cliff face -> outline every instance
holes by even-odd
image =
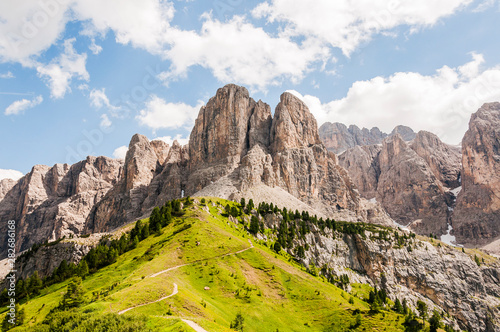
[[[0,231],[4,234],[0,239],[0,247],[4,256],[7,237],[6,226],[8,220],[15,220],[17,240],[16,247],[18,251],[27,249],[34,244],[63,237],[73,233],[81,233],[85,226],[85,221],[94,206],[116,183],[122,171],[122,163],[106,157],[88,157],[87,159],[71,166],[59,164],[52,167],[44,166],[36,166],[25,176],[18,181],[4,196],[0,203]]]
[[[462,140],[462,189],[457,198],[457,202],[453,217],[455,231],[458,241],[472,245],[486,243],[500,236],[500,103],[484,104],[479,111],[473,114],[469,123],[469,129]]]
[[[377,287],[386,289],[392,299],[399,298],[413,299],[413,306],[419,299],[428,303],[430,308],[435,307],[449,314],[457,320],[460,329],[472,331],[500,331],[500,313],[496,308],[500,303],[499,297],[500,293],[500,268],[499,264],[477,266],[472,257],[448,246],[436,247],[427,242],[415,240],[410,246],[412,251],[405,247],[400,248],[394,245],[395,240],[392,236],[390,240],[363,239],[358,235],[349,235],[333,240],[327,233],[325,237],[317,233],[308,235],[306,240],[311,248],[306,254],[304,261],[307,267],[312,261],[317,266],[327,266],[332,268],[337,275],[348,274],[351,281],[367,282]]]
[[[500,331],[500,312],[497,308],[500,303],[500,265],[497,259],[486,256],[486,262],[478,266],[474,260],[474,252],[464,253],[457,248],[421,240],[406,231],[398,230],[389,230],[372,226],[357,234],[347,234],[339,231],[340,227],[335,230],[324,228],[308,222],[311,232],[306,234],[304,238],[295,238],[292,246],[286,249],[288,253],[296,258],[306,267],[315,266],[326,276],[332,276],[336,279],[347,274],[351,283],[367,283],[379,289],[385,289],[393,301],[407,299],[410,306],[416,307],[416,301],[421,300],[427,303],[430,311],[434,309],[449,314],[456,322],[455,329],[473,331]],[[262,220],[267,228],[277,228],[283,220],[281,215],[267,214]],[[298,246],[308,249],[302,257],[296,256]],[[454,322],[444,317],[451,326]],[[386,233],[382,238],[381,233]]]
[[[435,135],[425,132],[419,132],[410,144],[404,141],[400,135],[396,134],[388,137],[382,142],[382,146],[375,145],[369,146],[358,146],[345,152],[339,156],[340,165],[347,169],[362,196],[367,199],[376,199],[396,222],[405,225],[409,225],[412,229],[421,234],[445,234],[453,203],[447,185],[458,185],[459,171],[459,155],[455,149],[441,142]]]
[[[34,244],[57,239],[66,236],[110,231],[126,223],[148,215],[153,207],[183,195],[194,195],[202,189],[208,194],[234,199],[247,195],[249,191],[259,189],[256,196],[268,195],[275,188],[279,188],[291,198],[302,201],[320,214],[351,220],[366,220],[367,212],[361,211],[358,194],[348,175],[338,164],[335,156],[327,151],[319,138],[316,121],[303,102],[288,93],[283,94],[273,120],[270,107],[261,101],[255,102],[244,87],[229,84],[217,91],[216,95],[201,109],[190,137],[189,146],[182,147],[175,141],[172,147],[160,141],[150,141],[143,135],[133,135],[124,162],[102,157],[91,157],[74,165],[37,166],[16,184],[3,180],[0,185],[0,231],[5,229],[7,220],[16,220],[18,230],[17,250],[26,250]],[[0,250],[5,254],[6,235],[0,238]]]
[[[188,193],[193,194],[206,186],[231,173],[238,167],[242,159],[253,147],[258,145],[267,150],[269,143],[269,133],[272,119],[270,107],[261,101],[257,102],[250,98],[248,92],[245,88],[234,85],[228,85],[217,91],[216,96],[210,99],[206,106],[202,107],[190,136],[189,147],[189,178],[186,189]]]
[[[356,146],[363,146],[381,144],[385,138],[399,134],[404,141],[410,141],[414,139],[416,135],[411,128],[404,126],[398,126],[389,134],[383,133],[376,127],[371,129],[363,128],[361,129],[354,125],[347,127],[343,124],[339,123],[333,123],[327,122],[322,125],[319,130],[319,135],[322,141],[328,150],[337,154],[341,153]]]
[[[284,93],[277,107],[273,119],[269,106],[260,101],[256,102],[250,98],[246,89],[232,84],[218,90],[217,95],[208,102],[201,110],[190,137],[189,150],[189,173],[186,193],[192,195],[204,187],[200,194],[217,196],[232,199],[248,195],[248,191],[258,187],[261,192],[255,196],[267,195],[265,192],[276,186],[310,206],[322,215],[339,216],[352,219],[361,218],[358,195],[348,175],[337,163],[336,157],[328,152],[320,140],[316,121],[304,103],[290,93]]]
[[[436,178],[445,186],[452,189],[456,188],[460,186],[459,180],[460,176],[461,152],[459,148],[448,145],[444,143],[434,134],[424,131],[420,131],[409,145],[419,156],[423,158]]]
[[[175,141],[171,147],[160,141],[150,141],[144,136],[136,134],[131,138],[123,169],[123,175],[116,184],[100,201],[95,204],[86,219],[84,233],[92,233],[110,231],[126,223],[148,215],[153,207],[161,205],[167,200],[180,197],[185,179],[185,170],[188,158],[187,147],[182,147]]]

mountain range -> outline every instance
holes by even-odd
[[[188,195],[205,195],[237,200],[242,197],[252,198],[257,202],[267,200],[287,206],[298,206],[322,216],[351,221],[363,221],[389,225],[393,220],[421,234],[444,235],[452,224],[458,243],[471,246],[488,244],[495,241],[500,234],[499,212],[500,208],[499,149],[500,103],[487,104],[471,117],[470,128],[463,140],[461,149],[442,143],[436,135],[423,131],[416,134],[409,127],[397,126],[390,135],[375,128],[370,129],[326,123],[318,130],[316,121],[304,103],[290,93],[284,93],[272,116],[271,107],[262,101],[254,102],[245,88],[229,84],[219,90],[200,111],[187,146],[180,146],[176,141],[171,147],[161,141],[150,141],[143,135],[133,135],[124,161],[101,157],[90,157],[74,165],[58,164],[51,167],[38,165],[17,182],[8,179],[0,181],[0,216],[2,220],[17,220],[19,235],[18,250],[26,250],[35,244],[80,234],[106,232],[148,214],[153,207],[166,200]],[[0,239],[0,248],[4,253],[7,237]],[[347,149],[338,156],[331,152]],[[6,224],[2,222],[0,229],[5,230]]]
[[[182,146],[176,141],[172,145],[137,134],[132,137],[124,160],[90,156],[74,165],[57,164],[52,167],[37,165],[19,181],[5,180],[0,181],[0,229],[5,236],[0,237],[0,251],[6,258],[7,238],[7,220],[15,220],[17,235],[16,249],[20,252],[36,248],[19,263],[19,273],[25,279],[36,271],[42,276],[49,276],[63,261],[78,264],[104,236],[119,236],[131,222],[149,217],[153,208],[182,197],[214,197],[235,202],[244,199],[297,211],[302,211],[322,221],[333,220],[363,225],[376,224],[383,227],[368,238],[352,236],[350,228],[343,229],[346,236],[337,241],[335,230],[325,233],[324,225],[310,224],[311,233],[288,245],[287,252],[304,266],[329,267],[324,274],[338,277],[347,271],[351,280],[385,289],[390,296],[407,297],[412,304],[421,298],[452,316],[461,328],[484,331],[498,331],[500,266],[494,257],[487,256],[487,265],[470,259],[483,254],[478,251],[463,252],[432,240],[451,235],[455,237],[455,244],[471,248],[481,246],[493,255],[500,252],[500,103],[484,104],[472,117],[460,148],[443,143],[436,135],[426,131],[414,132],[410,127],[398,126],[389,135],[373,129],[327,123],[320,128],[305,103],[291,93],[283,93],[274,111],[266,103],[252,99],[244,87],[228,85],[219,90],[200,110],[187,145]],[[282,226],[278,214],[258,216],[264,230],[276,231]],[[405,236],[404,244],[400,243],[400,234],[414,234]],[[271,241],[267,234],[256,239]],[[383,243],[373,242],[375,233]],[[299,247],[310,249],[299,255]],[[248,210],[248,225],[253,212]],[[415,238],[415,234],[429,237]]]

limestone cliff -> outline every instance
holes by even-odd
[[[404,126],[398,126],[389,134],[381,132],[379,128],[375,127],[371,129],[363,128],[361,129],[354,125],[347,127],[343,124],[326,122],[319,128],[319,134],[322,141],[328,150],[337,154],[341,153],[356,146],[363,146],[381,144],[385,138],[398,134],[402,137],[404,141],[412,141],[415,137],[415,133],[411,128]]]
[[[469,124],[469,128],[462,141],[462,168],[461,173],[462,189],[457,198],[457,203],[453,215],[453,223],[458,241],[472,245],[489,243],[500,236],[500,103],[490,103],[482,106],[476,113],[472,115]]]
[[[28,249],[34,244],[57,239],[62,237],[80,233],[84,230],[86,219],[94,206],[117,182],[122,172],[122,163],[106,157],[88,157],[87,159],[71,166],[64,164],[58,164],[52,167],[36,165],[27,175],[22,178],[8,191],[0,202],[0,230],[3,234],[0,239],[1,258],[5,257],[5,249],[7,237],[6,227],[8,220],[16,220],[16,234],[17,238],[16,247],[18,251]]]

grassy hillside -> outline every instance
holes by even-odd
[[[192,321],[208,331],[233,331],[229,327],[239,313],[244,318],[244,331],[344,331],[349,329],[359,331],[394,331],[403,330],[404,316],[391,311],[371,312],[369,304],[318,277],[313,276],[284,255],[279,255],[266,246],[258,244],[242,225],[231,221],[220,214],[222,206],[235,203],[213,198],[206,198],[207,204],[195,204],[185,208],[183,216],[175,217],[168,226],[139,242],[136,248],[125,253],[117,258],[116,262],[89,275],[83,281],[85,303],[60,317],[55,314],[49,316],[56,326],[49,328],[47,318],[51,310],[57,307],[67,290],[69,280],[55,284],[41,290],[41,294],[21,303],[26,315],[24,326],[17,327],[12,331],[37,331],[36,327],[46,320],[43,331],[58,331],[57,327],[71,321],[70,316],[86,321],[87,326],[100,326],[99,319],[106,322],[113,321],[116,326],[129,326],[126,331],[194,331],[182,319]],[[353,285],[357,296],[367,298],[369,290],[367,286]]]

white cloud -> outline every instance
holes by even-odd
[[[67,23],[71,20],[82,20],[87,27],[83,33],[92,36],[99,35],[103,36],[107,31],[112,30],[115,34],[117,42],[123,44],[131,44],[135,47],[143,48],[153,53],[157,53],[161,51],[164,35],[174,14],[173,4],[169,1],[155,0],[132,1],[112,0],[57,0],[53,1],[25,0],[21,2],[14,0],[2,0],[0,4],[0,62],[6,62],[10,61],[19,62],[32,67],[35,63],[32,58],[39,55],[55,43],[62,34]],[[99,51],[98,47],[93,42],[91,46],[93,52]]]
[[[433,0],[422,0],[418,1],[410,0],[389,1],[381,0],[366,1],[362,0],[317,0],[313,2],[298,0],[270,0],[259,5],[252,11],[255,18],[266,18],[269,23],[279,22],[284,24],[282,35],[291,36],[301,36],[318,39],[342,50],[347,56],[357,48],[359,44],[370,39],[372,35],[382,32],[388,33],[391,28],[403,25],[409,26],[412,32],[421,28],[434,25],[439,19],[450,15],[470,4],[474,0],[442,0],[437,2]]]
[[[173,142],[176,141],[182,146],[187,145],[189,142],[189,137],[187,138],[183,138],[181,134],[177,134],[175,137],[169,136],[159,137],[152,139],[155,140],[159,140],[163,141],[171,146],[172,146]]]
[[[17,181],[18,180],[25,175],[23,173],[16,170],[8,169],[0,169],[0,181],[4,179],[12,179]]]
[[[164,52],[164,56],[172,62],[171,71],[163,73],[160,77],[167,81],[174,78],[185,75],[190,67],[198,65],[211,70],[214,76],[221,81],[226,83],[233,82],[246,85],[263,90],[270,84],[279,84],[284,78],[295,82],[300,81],[307,72],[311,70],[314,63],[319,61],[325,62],[331,57],[328,49],[311,40],[306,41],[300,45],[292,41],[287,37],[273,37],[261,28],[258,28],[247,22],[241,17],[234,17],[231,21],[224,23],[205,15],[203,25],[200,32],[171,29],[167,37],[171,47]]]
[[[9,72],[0,74],[0,78],[2,79],[6,79],[15,78],[15,76],[11,73],[13,72],[7,71]]]
[[[112,123],[108,116],[109,115],[103,114],[102,113],[101,118],[100,127],[103,128],[107,128],[111,127]]]
[[[96,44],[95,42],[95,38],[92,38],[91,44],[89,45],[89,49],[94,55],[98,55],[103,49],[102,46]]]
[[[497,0],[485,0],[478,4],[476,8],[473,9],[473,12],[483,12],[487,10],[496,5],[499,1]]]
[[[64,53],[47,65],[40,65],[37,67],[38,75],[46,81],[51,91],[51,97],[56,99],[64,97],[67,91],[71,91],[70,85],[73,77],[87,81],[89,80],[89,75],[86,69],[86,63],[87,55],[84,53],[79,55],[74,49],[73,44],[76,39],[72,38],[64,41]]]
[[[7,115],[17,115],[22,113],[26,110],[34,107],[42,103],[43,99],[44,98],[40,95],[35,98],[31,100],[24,99],[13,102],[12,104],[7,107],[4,114]]]
[[[480,68],[485,60],[481,54],[472,54],[473,60],[457,68],[452,68],[445,66],[437,70],[434,75],[427,76],[411,72],[404,72],[396,73],[389,77],[376,77],[367,81],[358,81],[353,84],[344,98],[324,104],[315,96],[302,96],[295,92],[309,107],[320,125],[325,122],[340,122],[348,125],[355,124],[361,127],[371,127],[376,126],[387,132],[392,130],[395,126],[400,124],[409,126],[416,130],[426,130],[436,133],[444,141],[451,144],[456,144],[460,142],[467,128],[471,113],[475,112],[484,102],[500,101],[500,65],[486,70]]]
[[[139,122],[140,125],[146,126],[154,130],[166,128],[174,129],[182,127],[190,127],[193,125],[200,108],[204,103],[200,100],[196,106],[192,106],[182,103],[169,103],[153,94],[150,99],[146,104],[146,108],[140,111],[140,114],[136,118]]]
[[[410,1],[318,0],[311,2],[296,0],[269,0],[253,9],[253,16],[277,23],[279,34],[270,33],[252,24],[245,18],[237,16],[226,22],[220,22],[207,14],[203,15],[203,24],[199,31],[185,30],[171,25],[175,11],[173,1],[161,0],[128,1],[116,0],[45,0],[25,0],[20,4],[14,0],[0,1],[0,62],[13,61],[37,68],[39,75],[49,83],[53,98],[62,98],[69,89],[73,77],[88,81],[88,74],[85,68],[86,54],[77,54],[72,47],[59,59],[47,65],[38,64],[35,59],[57,41],[62,36],[65,26],[70,20],[83,22],[84,29],[81,34],[90,37],[89,49],[97,55],[103,48],[95,43],[96,37],[104,37],[109,30],[114,33],[117,43],[133,45],[172,62],[171,68],[161,76],[167,82],[186,76],[191,67],[200,66],[211,71],[218,80],[224,83],[235,82],[264,92],[269,85],[277,85],[286,80],[296,83],[301,81],[306,74],[320,65],[324,71],[326,62],[336,62],[331,53],[331,47],[337,47],[349,54],[376,33],[393,34],[392,28],[406,24],[413,31],[430,26],[470,4],[473,0]]]
[[[135,47],[142,48],[152,53],[158,53],[162,51],[164,37],[169,27],[169,22],[173,19],[174,13],[174,8],[172,2],[157,0],[127,1],[119,0],[80,0],[74,2],[72,8],[76,17],[80,20],[88,22],[87,28],[84,33],[93,36],[97,34],[104,34],[111,29],[115,34],[117,42],[121,44],[130,44]]]
[[[114,150],[113,154],[113,158],[117,159],[121,159],[124,160],[128,151],[128,147],[126,146],[121,146]]]
[[[91,106],[96,107],[94,108],[100,109],[103,107],[105,107],[111,110],[116,110],[119,108],[117,107],[112,105],[109,100],[105,92],[105,88],[103,88],[99,90],[98,89],[94,89],[91,91],[89,96],[91,101]]]
[[[28,65],[34,65],[30,57],[37,55],[48,48],[57,40],[64,30],[69,18],[67,14],[67,10],[72,1],[50,1],[28,0],[19,1],[13,0],[4,0],[0,2],[0,62],[18,62]]]

